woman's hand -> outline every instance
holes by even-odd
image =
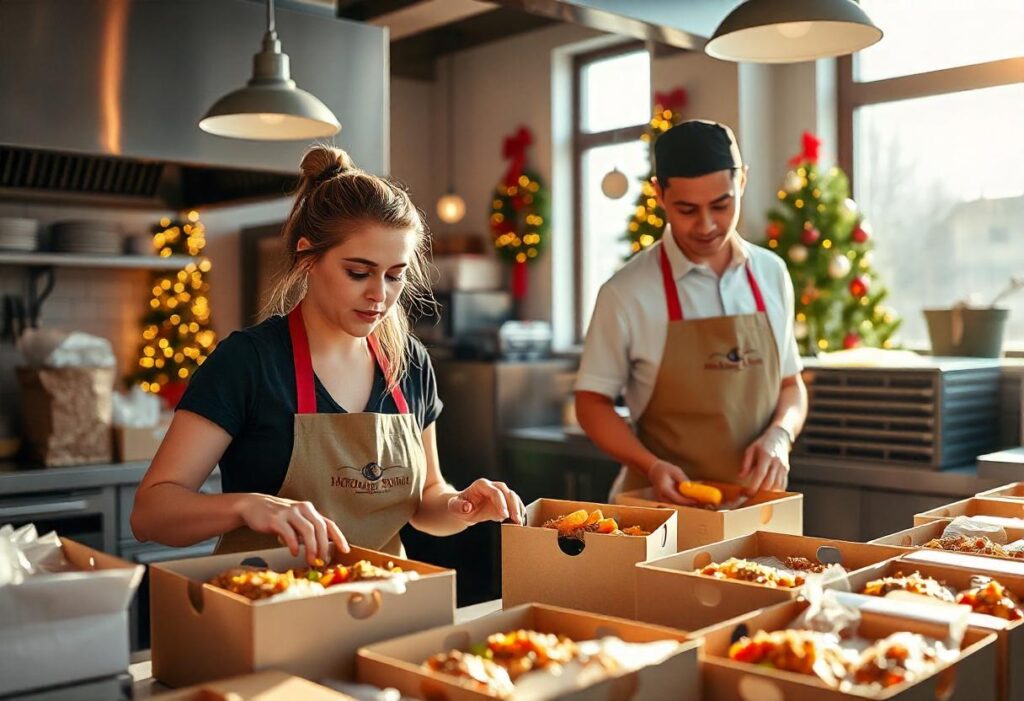
[[[286,545],[293,556],[297,556],[301,547],[305,549],[306,561],[312,567],[317,558],[327,563],[329,556],[329,546],[332,541],[341,552],[349,552],[348,542],[335,522],[321,515],[310,501],[295,501],[279,497],[255,493],[241,495],[239,513],[246,526],[256,532],[275,535]]]
[[[679,483],[689,481],[688,475],[679,467],[664,460],[658,459],[649,468],[647,475],[653,487],[657,499],[661,501],[684,506],[695,506],[696,502],[681,495],[678,489]]]
[[[746,493],[751,496],[762,490],[785,490],[788,484],[788,476],[790,468],[789,457],[792,446],[788,433],[778,426],[771,426],[747,448],[744,454],[742,468],[739,474],[739,479],[745,486]]]
[[[525,525],[525,508],[519,496],[502,482],[494,482],[482,478],[477,480],[464,490],[448,500],[448,511],[459,519],[472,524],[490,520],[502,522],[508,520],[517,525]]]

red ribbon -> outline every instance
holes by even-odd
[[[520,300],[526,297],[528,284],[527,262],[518,260],[513,263],[511,274],[511,289],[512,295],[515,300]]]
[[[533,142],[533,136],[529,129],[521,125],[516,132],[505,138],[503,146],[503,158],[512,160],[505,176],[505,183],[506,187],[518,186],[519,179],[522,174],[526,159],[526,150]]]
[[[685,89],[680,87],[668,92],[655,91],[654,98],[655,105],[660,106],[665,109],[676,111],[680,111],[686,105],[688,97]]]
[[[805,131],[802,136],[802,152],[790,159],[789,165],[794,166],[806,161],[816,163],[819,158],[819,151],[821,140],[811,132]]]

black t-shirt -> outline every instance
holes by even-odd
[[[255,326],[230,334],[196,371],[176,409],[194,412],[218,424],[233,437],[220,462],[223,491],[228,492],[256,492],[276,495],[282,484],[288,467],[294,440],[294,416],[297,410],[295,375],[287,317],[275,316]],[[418,340],[411,337],[406,350],[409,361],[406,372],[400,383],[411,413],[422,431],[436,420],[443,406],[437,394],[435,375],[427,352]],[[385,378],[378,365],[366,411],[382,413],[399,413],[393,397],[387,390]],[[316,410],[321,413],[346,413],[315,377]]]

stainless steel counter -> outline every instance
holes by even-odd
[[[139,484],[149,465],[149,461],[139,461],[123,463],[100,464],[47,468],[37,464],[12,461],[0,461],[0,496],[11,495],[25,495],[35,493],[135,484]]]

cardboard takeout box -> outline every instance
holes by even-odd
[[[624,699],[635,701],[660,701],[670,696],[681,699],[701,699],[698,657],[700,641],[688,640],[681,632],[621,619],[537,604],[520,606],[487,616],[470,623],[439,628],[368,646],[359,651],[358,678],[360,682],[397,688],[406,696],[442,701],[473,701],[496,697],[459,684],[456,678],[435,673],[422,666],[431,655],[455,649],[467,650],[471,644],[483,642],[491,634],[525,629],[564,635],[575,641],[593,640],[612,635],[633,644],[673,639],[681,643],[678,651],[659,664],[642,668],[633,672],[613,674],[574,692],[539,697],[588,701],[610,701]]]
[[[547,499],[540,499],[527,506],[527,526],[502,524],[502,601],[505,608],[527,603],[539,603],[628,618],[635,614],[635,564],[676,552],[676,514],[670,510],[643,508]],[[548,520],[580,510],[600,509],[605,517],[615,518],[621,528],[637,525],[651,533],[647,536],[633,536],[587,533],[582,540],[560,537],[557,530],[542,527]]]
[[[731,558],[750,559],[762,557],[803,557],[813,562],[840,564],[849,571],[854,571],[906,553],[907,549],[760,531],[749,535],[691,549],[660,559],[637,565],[636,619],[689,631],[698,630],[763,607],[774,605],[797,596],[800,590],[796,588],[774,588],[746,581],[726,580],[700,574],[696,571],[712,563],[722,563]]]
[[[389,562],[419,575],[402,594],[376,592],[364,595],[347,591],[345,586],[329,587],[322,596],[276,601],[253,601],[204,582],[221,572],[257,558],[276,571],[305,567],[305,560],[283,548],[164,562],[150,566],[153,676],[176,687],[273,668],[311,679],[327,678],[350,679],[354,671],[355,654],[359,646],[418,630],[449,624],[455,619],[455,572],[353,546],[350,553],[333,555],[332,563],[350,564],[363,559],[382,567]]]
[[[733,509],[713,510],[677,505],[657,500],[653,487],[620,493],[615,499],[617,504],[658,508],[670,508],[677,512],[678,550],[683,550],[748,534],[759,530],[801,535],[803,531],[803,494],[783,491],[762,491]],[[741,498],[742,488],[736,485],[713,482],[705,482],[720,489],[725,503]]]

